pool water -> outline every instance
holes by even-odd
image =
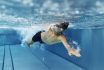
[[[44,70],[55,70],[59,69],[61,70],[61,68],[67,70],[103,70],[104,68],[104,50],[104,25],[104,10],[103,5],[104,7],[104,1],[100,0],[91,0],[93,1],[87,0],[82,0],[78,1],[74,0],[67,0],[63,1],[59,0],[44,0],[46,1],[40,0],[26,0],[28,1],[22,0],[14,0],[16,1],[10,0],[1,0],[0,3],[0,46],[9,46],[13,51],[12,50],[13,57],[10,58],[14,59],[14,66],[13,65],[13,63],[11,64],[13,68],[12,70],[16,69],[18,70],[18,64],[18,62],[16,67],[15,60],[17,58],[18,58],[15,54],[19,56],[21,56],[17,54],[19,53],[20,55],[19,50],[20,50],[22,56],[26,56],[26,54],[29,56],[30,56],[30,52],[32,53],[31,56],[31,58],[26,58],[28,59],[32,59],[34,58],[33,55],[39,59],[39,61],[36,58],[37,62],[42,62],[40,69],[38,69],[40,67],[37,67],[37,69],[38,70],[42,70],[42,66]],[[31,27],[32,26],[36,26],[40,24],[45,25],[50,24],[56,22],[63,22],[61,21],[66,21],[70,22],[69,28],[64,32],[64,34],[68,41],[70,45],[74,47],[74,48],[79,47],[80,47],[81,51],[80,50],[81,56],[82,57],[78,58],[74,56],[68,56],[68,55],[64,47],[61,43],[52,45],[43,45],[43,48],[40,43],[36,44],[34,43],[32,46],[32,48],[27,48],[30,51],[25,50],[26,48],[22,48],[26,53],[27,54],[23,53],[21,49],[21,46],[20,46],[22,39],[22,37],[15,28],[22,28],[21,31],[23,31],[23,29],[27,27],[27,29]],[[60,65],[57,65],[57,63],[53,63],[52,65],[51,61],[53,60],[59,62]],[[31,69],[31,70],[35,70],[31,66],[32,63],[32,60],[31,62],[30,67],[28,67],[27,68],[27,70],[31,67]],[[14,47],[13,48],[10,46],[14,46],[15,45],[19,47],[20,47],[20,48]],[[21,58],[22,62],[23,60],[25,65],[25,59]],[[59,60],[60,60],[64,61],[62,65]],[[24,66],[22,67],[22,65],[20,68],[20,70],[24,67],[26,69]],[[36,30],[39,28],[41,28],[41,26],[38,26],[38,27]],[[77,43],[78,44],[74,44],[73,41]],[[45,65],[48,68],[44,68]],[[3,67],[0,67],[3,70],[4,70]],[[67,65],[63,64],[65,63],[67,63]],[[67,68],[68,66],[69,63],[69,68]],[[63,65],[63,68],[60,66]],[[1,50],[3,50],[2,47],[1,48]],[[2,56],[3,56],[2,52],[1,55]],[[4,67],[5,69],[5,65],[4,63]],[[26,64],[29,66],[28,63]],[[77,4],[74,3],[78,2],[77,3]],[[8,48],[9,47],[5,48],[8,49]],[[33,60],[34,62],[35,60],[35,59]],[[13,62],[13,61],[9,61],[12,62]],[[72,64],[72,68],[71,66]],[[65,67],[66,65],[66,69]]]

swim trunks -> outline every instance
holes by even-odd
[[[37,42],[44,43],[41,38],[41,33],[45,31],[40,31],[38,32],[33,36],[32,40],[33,42]]]

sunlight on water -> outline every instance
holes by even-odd
[[[31,0],[14,0],[16,1],[11,0],[7,1],[1,0],[0,3],[0,25],[11,26],[31,26],[35,24],[40,24],[44,23],[44,24],[48,23],[52,23],[65,21],[69,21],[71,23],[69,27],[69,28],[76,29],[95,29],[104,28],[103,18],[104,18],[103,14],[104,10],[103,5],[104,7],[104,2],[102,1],[97,1],[91,2],[91,6],[89,6],[86,4],[88,2],[89,4],[89,0],[87,2],[86,0],[84,1],[80,0],[82,1],[77,1],[63,0],[65,1],[51,0],[39,1],[35,0],[37,1]],[[86,9],[83,9],[84,6],[86,8],[88,6],[88,8]],[[74,2],[77,2],[77,4],[74,4]],[[20,9],[21,11],[21,12],[19,11]]]

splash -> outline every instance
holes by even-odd
[[[81,49],[79,44],[77,44],[79,43],[73,40],[74,41],[70,42],[70,44],[72,48],[73,49],[74,49],[76,53],[80,53]]]

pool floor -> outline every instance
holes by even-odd
[[[21,47],[21,45],[17,44],[19,45],[8,45],[0,46],[0,70],[85,70],[72,63],[67,61],[67,60],[64,59],[46,50],[43,50],[43,51],[37,48],[38,49],[32,50],[31,48],[25,47]]]

